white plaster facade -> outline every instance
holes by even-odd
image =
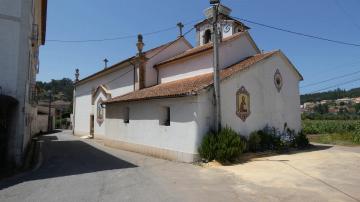
[[[244,72],[239,72],[228,79],[221,82],[221,122],[223,126],[229,126],[236,131],[245,136],[249,135],[252,132],[268,126],[274,127],[281,130],[286,122],[288,127],[298,132],[301,128],[300,104],[299,87],[299,82],[301,79],[297,73],[284,57],[282,53],[278,52],[273,56],[258,63]],[[245,122],[241,121],[236,114],[236,93],[243,85],[250,94],[250,115]],[[283,78],[283,86],[279,93],[274,84],[274,74],[278,68]]]
[[[101,124],[97,123],[96,108],[96,104],[100,96],[104,102],[107,100],[103,93],[99,93],[93,98],[93,93],[96,88],[101,85],[105,86],[112,97],[123,95],[135,91],[135,81],[137,78],[137,74],[133,64],[132,60],[125,60],[125,61],[110,67],[102,73],[92,75],[78,82],[75,87],[74,98],[74,121],[73,119],[74,134],[79,135],[89,135],[90,131],[90,119],[91,115],[94,115],[94,134],[95,138],[103,138],[105,134],[105,128],[106,124],[105,122]],[[186,50],[193,47],[183,38],[179,38],[169,46],[161,46],[152,50],[145,52],[145,57],[150,59],[146,61],[145,68],[145,87],[156,85],[158,78],[157,70],[153,68],[153,65],[163,60],[167,59],[185,51]],[[158,51],[166,47],[166,51]],[[91,102],[94,98],[95,102]]]
[[[198,155],[197,149],[204,135],[214,127],[214,112],[212,82],[213,65],[212,60],[212,44],[201,44],[193,49],[184,39],[159,52],[149,52],[144,55],[150,59],[145,62],[145,89],[135,89],[134,71],[131,64],[125,62],[123,67],[115,68],[105,75],[96,76],[77,83],[75,94],[75,134],[89,134],[89,116],[97,111],[91,103],[92,95],[90,90],[104,84],[111,97],[109,99],[103,91],[95,94],[95,104],[98,99],[105,100],[105,122],[98,126],[94,127],[95,135],[104,139],[105,144],[123,149],[152,155],[168,159],[187,162],[191,162],[197,159]],[[224,37],[220,45],[220,67],[223,78],[221,82],[221,122],[223,126],[228,126],[245,136],[256,130],[269,126],[282,129],[285,123],[289,128],[300,131],[300,108],[299,83],[302,79],[300,74],[281,51],[266,53],[261,52],[242,23],[230,20],[225,23],[232,23],[229,32],[223,33]],[[237,114],[237,104],[236,100],[237,92],[242,86],[246,89],[250,97],[250,115],[243,121]],[[208,24],[203,22],[197,25],[197,32],[198,42],[202,39],[203,31],[209,28]],[[282,79],[281,90],[275,83],[275,72],[280,72]],[[107,84],[122,75],[128,75],[111,84]],[[140,74],[135,71],[135,76]]]
[[[212,49],[210,49],[196,56],[183,59],[179,61],[169,63],[164,65],[159,68],[159,77],[160,83],[164,83],[173,81],[185,78],[193,77],[199,75],[213,72]],[[220,69],[224,69],[224,68],[236,63],[250,56],[260,53],[259,49],[253,41],[249,33],[245,31],[245,32],[237,34],[240,35],[233,39],[225,41],[220,44],[219,51],[219,65]]]
[[[1,143],[7,142],[7,161],[11,162],[18,166],[22,164],[23,157],[32,136],[38,131],[36,122],[37,114],[35,99],[35,91],[36,75],[39,70],[39,64],[38,60],[39,52],[39,47],[45,43],[46,20],[46,10],[47,0],[0,0],[0,73],[0,95],[2,98],[1,102],[3,109],[0,108],[0,122],[4,124],[0,128],[1,136],[5,137]],[[10,97],[14,99],[12,106],[6,105],[6,96]]]

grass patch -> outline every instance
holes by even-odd
[[[352,133],[335,133],[331,134],[324,134],[312,135],[308,135],[309,140],[312,142],[320,143],[325,144],[342,145],[345,146],[356,146],[360,145],[360,135]]]

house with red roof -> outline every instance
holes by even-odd
[[[214,117],[213,46],[211,36],[212,25],[208,21],[204,20],[195,25],[197,41],[196,47],[192,47],[190,43],[182,36],[173,41],[142,53],[143,44],[143,37],[139,36],[137,45],[138,53],[132,57],[83,79],[76,82],[74,96],[74,118],[73,123],[75,135],[86,135],[90,134],[95,138],[100,138],[104,140],[105,145],[173,160],[187,162],[194,162],[198,157],[198,147],[207,132],[214,129]],[[222,38],[219,47],[221,124],[230,127],[242,135],[247,136],[252,132],[268,126],[283,129],[284,125],[296,131],[301,130],[299,83],[303,78],[295,67],[282,51],[278,50],[266,52],[261,51],[250,35],[249,28],[241,22],[232,18],[225,13],[221,13],[219,19],[222,26],[221,31]]]

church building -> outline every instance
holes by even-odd
[[[197,45],[193,47],[181,34],[177,39],[149,50],[143,52],[143,38],[139,34],[137,46],[138,54],[85,78],[76,81],[74,93],[74,102],[73,129],[76,136],[88,135],[104,140],[105,145],[131,151],[142,153],[167,159],[185,162],[192,162],[197,159],[198,155],[197,149],[206,133],[214,128],[213,56],[212,25],[207,19],[195,24]],[[261,51],[248,32],[249,28],[241,22],[229,16],[230,9],[221,5],[219,20],[221,27],[221,39],[219,47],[221,125],[230,127],[242,135],[247,136],[252,132],[268,126],[283,129],[284,125],[296,131],[301,130],[299,83],[303,78],[291,62],[281,50],[266,52]]]

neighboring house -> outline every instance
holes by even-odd
[[[47,0],[2,0],[0,4],[0,81],[0,155],[1,165],[5,165],[4,161],[8,165],[21,166],[23,159],[32,136],[36,133],[36,118],[37,114],[36,103],[36,89],[35,91],[36,75],[39,70],[39,46],[44,45],[45,41],[46,22]]]
[[[360,103],[360,97],[356,97],[358,98],[352,98],[352,102],[358,104]]]
[[[352,99],[350,98],[340,98],[342,99],[337,99],[336,102],[338,104],[346,104],[344,105],[348,104],[351,104],[352,103]]]
[[[49,132],[49,129],[52,130],[55,128],[55,108],[53,107],[50,108],[50,121],[49,119],[49,108],[46,104],[44,105],[38,105],[37,108],[37,120],[36,125],[37,123],[36,129],[37,127],[37,133],[42,133]],[[50,129],[48,125],[49,123],[49,121],[51,125]]]
[[[304,111],[307,112],[312,112],[315,110],[313,110],[316,105],[314,102],[305,102],[303,105]]]
[[[191,162],[197,159],[198,155],[197,149],[203,137],[214,125],[213,84],[213,47],[211,41],[211,25],[206,20],[196,24],[198,46],[193,49],[185,39],[181,37],[167,45],[142,53],[140,48],[139,53],[135,56],[77,82],[75,86],[74,100],[74,135],[81,135],[93,134],[95,138],[103,138],[106,145],[148,154],[168,159],[187,162]],[[267,126],[275,127],[281,130],[285,125],[297,131],[301,130],[299,83],[303,78],[289,60],[280,50],[262,53],[253,40],[244,24],[221,13],[222,34],[223,38],[220,47],[219,59],[220,63],[221,91],[221,124],[232,128],[241,134],[247,136],[252,132]],[[137,43],[142,45],[142,36]]]
[[[331,100],[321,100],[320,103],[322,105],[329,104],[333,101]]]

